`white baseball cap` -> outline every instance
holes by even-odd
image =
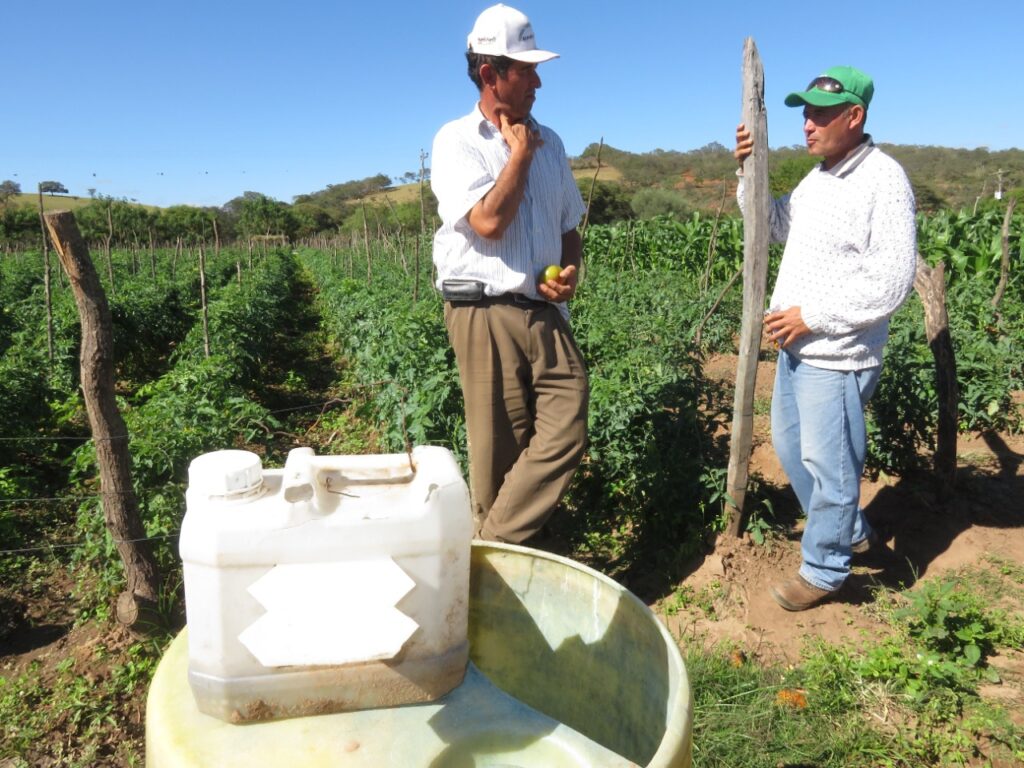
[[[537,48],[531,23],[526,15],[515,9],[499,3],[483,11],[478,17],[468,38],[469,50],[478,54],[494,56],[502,56],[527,63],[541,63],[558,57],[558,54]]]

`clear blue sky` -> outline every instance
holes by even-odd
[[[158,205],[220,205],[247,190],[290,202],[293,196],[380,172],[395,177],[418,168],[420,149],[427,151],[440,124],[469,111],[476,97],[463,65],[466,35],[488,0],[353,2],[335,0],[123,2],[3,0],[0,17],[4,56],[4,115],[0,122],[0,179],[15,179],[27,193],[41,180],[59,180],[75,195],[96,193]],[[543,65],[535,115],[560,133],[571,156],[598,141],[633,152],[694,149],[715,140],[731,148],[740,113],[742,48],[745,37],[754,37],[764,64],[771,147],[801,143],[799,113],[782,105],[783,97],[832,64],[857,65],[875,78],[876,94],[867,125],[877,141],[994,149],[1024,146],[1024,65],[1024,1],[975,2],[887,0],[838,3],[563,0],[511,0],[531,18],[539,45],[563,56]]]

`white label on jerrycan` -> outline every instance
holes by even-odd
[[[416,584],[390,557],[349,562],[278,565],[247,589],[268,612],[240,634],[239,639],[265,667],[338,664],[394,658],[418,627],[417,623],[394,607]]]

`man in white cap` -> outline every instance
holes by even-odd
[[[540,80],[536,66],[558,55],[538,48],[529,19],[519,11],[499,3],[480,14],[468,38],[468,73],[480,95],[470,114],[442,126],[432,145],[431,181],[442,223],[435,236],[433,251],[449,337],[457,360],[465,401],[472,498],[479,538],[520,544],[539,532],[566,490],[584,454],[589,386],[584,363],[569,327],[567,303],[576,291],[582,248],[577,228],[585,209],[558,135],[532,118],[532,110]]]

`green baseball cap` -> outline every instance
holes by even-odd
[[[836,66],[828,69],[809,83],[805,91],[790,93],[785,100],[786,106],[794,107],[807,105],[825,107],[846,103],[858,105],[867,109],[873,95],[874,88],[872,79],[865,73],[855,68],[847,66]]]

